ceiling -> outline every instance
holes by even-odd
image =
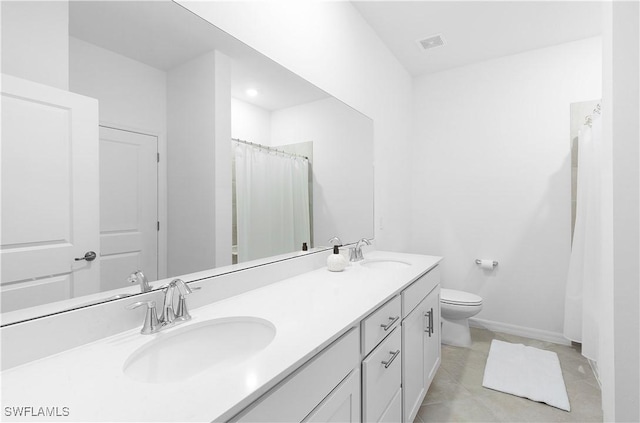
[[[329,97],[326,93],[214,26],[173,2],[156,0],[152,1],[71,1],[69,8],[69,31],[71,36],[164,71],[169,70],[214,49],[223,52],[232,58],[231,92],[232,96],[270,111],[281,109]],[[248,97],[245,91],[250,88],[257,90],[258,96]]]
[[[602,9],[599,1],[513,1],[352,1],[355,7],[405,68],[413,76],[440,71],[531,50],[601,35]],[[444,45],[433,49],[423,50],[416,41],[436,34],[442,34]]]

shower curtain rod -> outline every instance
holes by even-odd
[[[590,126],[591,127],[594,116],[600,115],[601,113],[601,106],[598,102],[596,106],[593,110],[591,114],[586,116],[585,119],[584,125]]]
[[[236,138],[232,138],[232,141],[252,146],[256,148],[262,149],[275,152],[278,153],[292,157],[295,157],[304,159],[308,161],[308,157],[301,155],[296,154],[287,152],[283,150],[279,150],[275,148],[243,140],[241,140]]]

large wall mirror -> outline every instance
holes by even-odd
[[[373,235],[373,124],[371,120],[172,1],[69,1],[68,52],[69,92],[96,99],[99,107],[99,138],[86,141],[98,143],[99,177],[92,189],[97,193],[93,220],[99,221],[98,245],[88,248],[97,254],[93,261],[81,260],[85,251],[71,251],[67,256],[41,253],[56,243],[66,243],[77,234],[64,234],[67,226],[54,224],[76,218],[69,208],[46,207],[42,200],[24,204],[23,198],[47,195],[52,202],[76,189],[68,171],[52,165],[48,175],[40,166],[70,154],[43,142],[27,148],[25,142],[35,135],[20,136],[21,127],[3,124],[12,119],[12,100],[3,92],[2,165],[2,228],[2,249],[2,325],[137,294],[141,290],[129,276],[140,269],[150,282],[178,276],[191,281],[298,256],[328,249],[330,237],[339,236],[345,245]],[[37,249],[43,261],[59,256],[53,272],[26,265]],[[21,113],[30,128],[47,128],[25,109]],[[49,219],[47,232],[37,228],[42,215]],[[8,39],[3,27],[3,44],[22,41]],[[93,271],[93,280],[76,276]],[[32,184],[22,186],[16,175]],[[20,163],[28,149],[29,162]]]

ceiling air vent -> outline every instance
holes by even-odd
[[[437,34],[416,41],[421,49],[425,50],[442,46],[444,45],[444,40],[441,34]]]

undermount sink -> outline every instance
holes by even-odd
[[[385,259],[381,258],[379,259],[366,259],[360,264],[363,266],[374,269],[383,269],[388,270],[405,268],[411,266],[411,264],[400,260],[390,259]]]
[[[275,326],[269,321],[254,317],[230,317],[210,320],[190,325],[171,331],[159,333],[156,338],[135,351],[126,361],[123,370],[128,377],[138,381],[150,383],[162,383],[183,381],[205,370],[219,366],[229,367],[240,363],[252,357],[268,346],[274,338],[276,333]]]

